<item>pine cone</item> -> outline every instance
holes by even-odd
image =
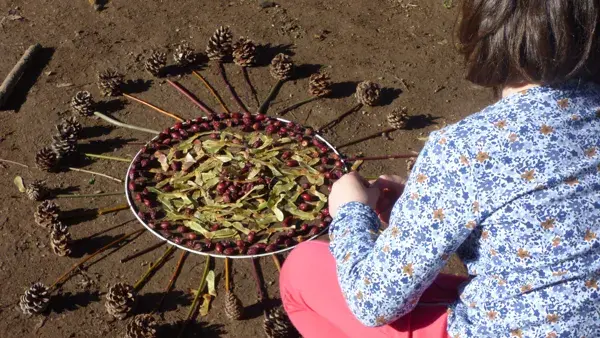
[[[246,67],[250,67],[256,63],[256,46],[252,40],[242,37],[235,43],[233,47],[233,57],[234,63],[239,66]]]
[[[98,74],[98,87],[104,96],[118,96],[122,94],[121,88],[124,83],[124,75],[112,69],[108,69]]]
[[[50,228],[58,222],[60,211],[59,207],[53,202],[47,200],[42,202],[38,206],[34,215],[35,222],[39,225],[45,228]]]
[[[270,69],[270,73],[272,77],[278,80],[286,80],[292,77],[294,66],[290,56],[285,54],[281,53],[275,56],[271,62]]]
[[[195,51],[190,46],[187,42],[183,41],[176,47],[173,57],[176,64],[183,67],[194,64],[198,61],[198,57]]]
[[[244,308],[241,302],[237,296],[233,292],[227,291],[225,297],[225,313],[228,318],[232,320],[239,320],[243,317]]]
[[[151,314],[141,314],[132,318],[128,323],[126,327],[125,338],[153,338],[157,337],[156,330],[157,332],[157,321],[155,317]]]
[[[153,51],[144,63],[144,67],[146,71],[147,71],[154,76],[159,77],[163,75],[164,70],[167,61],[167,57],[166,53],[158,51]]]
[[[71,107],[74,112],[83,116],[91,116],[93,113],[95,102],[90,92],[86,91],[78,91],[72,99],[70,103]]]
[[[122,283],[118,283],[110,287],[106,297],[106,301],[105,306],[109,314],[113,316],[117,319],[122,320],[127,317],[127,316],[131,311],[135,302],[135,292],[132,286]]]
[[[68,135],[64,135],[57,134],[52,137],[53,140],[51,146],[54,152],[58,155],[59,159],[67,158],[71,156],[77,152],[77,137],[73,134]]]
[[[222,61],[226,58],[232,54],[232,43],[233,37],[230,28],[221,26],[217,29],[213,35],[209,40],[206,50],[207,55],[210,60],[218,61]]]
[[[44,284],[40,283],[35,283],[27,290],[23,296],[21,296],[19,305],[23,313],[27,315],[39,314],[45,311],[49,305],[50,297],[49,290]]]
[[[43,181],[37,180],[35,180],[26,187],[26,194],[29,199],[35,201],[41,201],[45,199],[48,195],[48,190]]]
[[[280,338],[297,337],[299,336],[297,331],[292,324],[283,308],[279,306],[278,308],[269,310],[265,315],[263,326],[265,333],[268,338]]]
[[[35,158],[36,164],[39,169],[46,171],[52,171],[57,168],[59,160],[58,155],[52,148],[48,147],[44,147],[37,152]]]
[[[363,81],[358,84],[355,95],[358,102],[364,105],[372,106],[378,103],[380,96],[381,89],[379,85],[375,83],[368,81]]]
[[[409,119],[409,117],[407,113],[407,109],[404,107],[400,110],[395,110],[389,114],[388,114],[387,119],[389,126],[396,129],[401,129],[405,128]]]
[[[65,136],[78,138],[81,134],[83,128],[81,124],[76,120],[78,119],[74,116],[64,119],[62,119],[60,124],[56,125],[56,128],[59,134]]]
[[[309,94],[316,97],[322,97],[330,95],[332,91],[331,86],[332,88],[332,83],[329,75],[324,72],[312,74],[309,79]]]
[[[50,238],[50,242],[53,252],[57,255],[62,257],[67,256],[71,253],[70,247],[71,237],[67,226],[63,224],[58,220],[52,227]]]

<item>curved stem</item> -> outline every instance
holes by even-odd
[[[207,256],[205,265],[203,273],[197,292],[191,305],[186,319],[177,337],[179,338],[182,337],[189,323],[193,317],[196,310],[197,304],[198,306],[198,301],[206,284],[206,278],[208,274],[209,270],[211,256]]]
[[[122,204],[113,207],[109,207],[100,209],[97,210],[97,215],[102,215],[119,211],[124,210],[129,208],[129,205],[127,204]]]
[[[208,82],[202,75],[195,71],[193,71],[193,74],[201,80],[205,86],[221,106],[224,111],[228,113],[231,113],[228,109],[220,96],[212,86]]]
[[[168,243],[166,241],[162,241],[160,242],[155,244],[142,250],[128,256],[120,260],[120,263],[125,263],[131,260],[150,252]]]
[[[167,286],[164,291],[162,296],[153,313],[158,312],[162,306],[167,295],[172,289],[175,282],[180,272],[184,262],[189,253],[188,251],[184,250],[182,250],[181,254],[175,269],[172,276],[171,277]]]
[[[283,116],[289,112],[300,107],[305,104],[315,101],[322,98],[318,96],[314,96],[299,102],[281,110],[278,112],[274,114]]]
[[[104,159],[118,161],[130,163],[131,161],[131,159],[129,159],[117,157],[96,154],[84,153],[84,154],[86,157]]]
[[[215,112],[197,99],[197,98],[186,89],[182,86],[176,82],[167,79],[167,82],[176,89],[193,103],[201,109],[204,113],[208,115],[215,114]]]
[[[0,159],[0,162],[2,162],[18,165],[22,167],[28,168],[30,167],[26,165],[18,162],[12,161],[10,160]]]
[[[222,78],[224,83],[230,92],[234,100],[243,112],[248,112],[248,110],[244,104],[241,100],[234,88],[231,84],[227,78],[226,71],[224,66],[222,62],[218,62],[218,65],[220,72]]]
[[[386,129],[370,135],[353,140],[336,147],[338,149],[339,149],[353,145],[373,138],[381,136],[383,134],[391,132],[398,130],[399,129],[393,128],[388,128]]]
[[[49,288],[49,290],[53,290],[58,286],[63,283],[69,278],[73,271],[79,268],[88,261],[109,248],[119,243],[132,236],[145,231],[145,227],[128,233],[109,243],[95,252],[81,260],[70,268],[68,271],[58,278]]]
[[[341,114],[334,119],[325,124],[317,130],[318,133],[322,133],[321,132],[326,129],[329,129],[336,125],[347,116],[360,109],[363,105],[360,103],[351,108],[350,110]]]
[[[124,182],[120,179],[113,177],[112,176],[97,172],[82,169],[71,167],[66,168],[72,171],[82,172],[86,173],[103,177],[107,178],[120,183],[122,183]]]
[[[157,271],[176,248],[175,246],[170,246],[163,254],[159,259],[152,263],[144,275],[135,283],[133,287],[135,291],[139,291],[152,274],[153,274]]]
[[[258,96],[258,94],[256,90],[252,84],[250,79],[249,74],[247,70],[247,67],[242,67],[242,72],[245,80],[256,102],[257,107],[260,106],[260,102]]]
[[[115,196],[120,195],[124,195],[124,193],[123,192],[119,192],[117,193],[107,193],[87,194],[60,194],[53,196],[56,198],[81,198],[94,197]]]
[[[265,114],[269,107],[270,102],[274,99],[285,81],[286,80],[278,80],[277,82],[272,88],[269,94],[258,110],[259,115],[260,114]]]
[[[123,96],[153,109],[158,112],[162,114],[170,117],[179,121],[184,121],[184,119],[175,114],[166,111],[156,106],[151,104],[148,102],[125,93],[123,93]]]
[[[99,112],[94,112],[93,114],[98,117],[106,121],[107,122],[117,126],[129,129],[137,130],[140,131],[153,134],[158,134],[161,132],[154,130],[145,128],[127,124],[116,120],[105,115]]]

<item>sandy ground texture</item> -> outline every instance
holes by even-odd
[[[68,104],[75,91],[88,90],[102,102],[100,110],[129,123],[159,129],[172,124],[172,120],[124,98],[101,98],[95,83],[98,71],[112,66],[127,75],[129,92],[187,118],[197,117],[202,113],[162,80],[155,80],[141,68],[141,62],[150,50],[157,48],[172,52],[174,45],[185,39],[202,52],[209,37],[219,25],[229,25],[237,36],[246,36],[266,46],[261,50],[265,60],[281,50],[292,55],[299,68],[299,78],[285,85],[271,109],[276,110],[306,97],[306,77],[320,68],[329,72],[336,84],[334,97],[309,104],[287,116],[301,123],[318,126],[354,105],[353,91],[358,81],[368,79],[378,82],[385,88],[381,106],[362,109],[345,120],[326,137],[336,145],[386,127],[385,117],[391,111],[405,107],[413,117],[410,129],[390,133],[390,139],[378,138],[344,149],[347,154],[382,155],[396,153],[419,152],[429,132],[460,119],[492,102],[492,94],[463,80],[462,61],[455,50],[452,35],[457,9],[444,7],[441,0],[379,0],[283,1],[275,3],[246,0],[218,1],[117,0],[106,3],[103,11],[97,11],[85,0],[0,0],[0,77],[4,77],[31,43],[39,43],[45,48],[21,81],[7,108],[0,111],[0,158],[22,162],[32,169],[4,163],[0,167],[0,239],[0,332],[3,337],[121,337],[126,322],[111,320],[104,309],[104,297],[109,284],[117,282],[133,283],[162,252],[164,247],[122,265],[120,259],[157,242],[149,233],[144,234],[119,250],[108,252],[67,282],[53,297],[48,315],[28,318],[19,311],[17,303],[26,288],[37,281],[49,284],[79,259],[121,235],[142,226],[133,222],[90,239],[85,237],[134,218],[129,211],[98,217],[76,218],[68,221],[74,242],[72,257],[57,257],[50,251],[47,231],[34,223],[33,213],[37,203],[30,201],[14,187],[13,178],[20,174],[26,182],[42,178],[58,192],[118,192],[124,189],[119,183],[77,172],[45,173],[34,168],[34,153],[50,142],[56,122],[70,114]],[[199,318],[187,331],[189,337],[262,337],[262,317],[248,261],[236,261],[232,264],[234,289],[247,307],[247,321],[231,322],[224,317],[222,262],[217,260],[215,268],[219,292],[208,314]],[[148,140],[148,134],[113,127],[100,120],[79,118],[85,128],[81,151],[123,157],[132,157],[140,146],[127,143]],[[203,257],[189,256],[161,314],[161,334],[175,336],[191,302],[190,289],[197,288],[204,261]],[[136,313],[150,312],[159,300],[180,254],[176,253],[142,289]],[[91,199],[57,199],[62,211],[69,213],[82,209],[110,206],[126,202],[122,196],[113,196]],[[367,176],[385,173],[406,174],[404,159],[365,163],[362,170]],[[95,160],[76,163],[80,167],[124,178],[127,163]],[[250,68],[249,73],[261,97],[265,97],[273,82],[266,66]],[[228,63],[226,67],[233,84],[251,108],[257,108],[244,83],[240,68]],[[270,298],[278,299],[277,273],[270,259],[261,259]],[[178,81],[214,107],[218,107],[198,80],[189,75],[182,75]],[[236,107],[226,93],[214,66],[207,65],[200,72],[224,94],[230,107]],[[449,270],[459,274],[463,271],[460,262],[454,262]]]

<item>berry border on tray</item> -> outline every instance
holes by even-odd
[[[312,147],[318,150],[319,159],[329,159],[333,164],[328,172],[322,172],[325,179],[325,186],[334,182],[347,168],[339,152],[326,140],[311,128],[307,128],[288,120],[276,117],[270,117],[262,114],[238,113],[223,113],[209,115],[178,123],[166,129],[140,149],[130,164],[125,181],[125,189],[129,205],[132,211],[143,226],[160,239],[192,253],[217,257],[244,258],[264,256],[282,253],[291,249],[302,241],[311,240],[326,232],[331,219],[328,213],[326,202],[314,220],[304,223],[288,215],[280,222],[286,227],[291,229],[280,235],[274,241],[266,243],[255,240],[252,232],[243,238],[217,241],[199,237],[200,234],[185,226],[163,222],[164,215],[154,200],[145,200],[144,193],[148,194],[148,189],[145,190],[143,170],[152,160],[157,161],[154,155],[155,150],[172,146],[199,134],[207,134],[207,132],[220,133],[226,128],[240,128],[241,132],[291,138],[303,147]]]

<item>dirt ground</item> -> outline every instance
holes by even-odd
[[[177,43],[185,39],[202,52],[209,37],[219,25],[229,25],[236,35],[246,36],[268,46],[262,50],[267,56],[283,50],[293,55],[300,69],[300,79],[285,84],[271,112],[306,97],[306,76],[320,68],[329,72],[336,84],[336,97],[305,105],[288,117],[317,127],[355,104],[352,91],[359,80],[370,79],[385,87],[383,105],[362,110],[346,119],[328,137],[335,145],[376,131],[385,126],[385,115],[405,105],[414,117],[412,129],[393,133],[391,141],[380,138],[346,148],[348,154],[380,155],[418,151],[424,143],[418,138],[443,125],[454,122],[492,102],[492,94],[463,80],[462,62],[455,50],[452,35],[457,8],[444,8],[441,0],[386,0],[364,1],[338,0],[324,1],[310,0],[284,1],[275,3],[253,0],[212,1],[120,0],[108,2],[103,11],[95,11],[86,0],[0,0],[0,79],[6,75],[28,46],[37,42],[44,47],[36,65],[25,75],[9,103],[9,109],[0,111],[0,158],[27,163],[32,169],[7,164],[0,167],[0,232],[3,243],[0,247],[0,337],[122,337],[125,322],[111,321],[103,307],[107,285],[120,281],[133,284],[162,252],[163,248],[121,265],[120,259],[157,242],[150,234],[144,234],[128,245],[107,255],[67,282],[52,300],[51,312],[46,316],[27,318],[18,309],[17,300],[31,283],[40,281],[48,285],[81,257],[140,225],[134,222],[91,239],[85,237],[133,218],[129,211],[94,218],[72,220],[70,225],[74,243],[74,257],[60,258],[50,252],[47,231],[34,223],[33,214],[36,204],[18,192],[12,182],[17,174],[26,180],[43,179],[62,192],[75,191],[82,193],[123,191],[121,184],[97,176],[93,183],[88,174],[73,172],[50,174],[34,169],[34,152],[50,142],[54,124],[63,116],[69,116],[68,101],[77,90],[90,90],[98,100],[101,96],[95,84],[97,71],[110,66],[123,71],[131,82],[129,92],[189,119],[201,112],[163,81],[157,81],[142,70],[139,60],[152,48],[171,49]],[[247,307],[249,320],[230,323],[223,314],[222,262],[218,261],[215,268],[220,292],[207,316],[199,318],[187,331],[189,337],[262,337],[261,316],[248,261],[233,262],[235,291]],[[100,120],[80,119],[86,130],[81,149],[86,152],[126,157],[134,155],[137,147],[126,142],[147,140],[148,134],[111,127]],[[164,336],[176,336],[179,322],[185,318],[190,301],[189,290],[198,286],[205,257],[189,256],[173,292],[168,295],[162,322]],[[103,99],[102,110],[123,121],[161,130],[173,121],[138,104],[120,99]],[[137,312],[150,312],[160,298],[177,260],[177,252],[142,289]],[[109,206],[126,202],[123,197],[113,196],[93,199],[61,199],[57,201],[63,211]],[[402,159],[365,163],[364,174],[394,173],[404,175],[407,167]],[[127,163],[98,160],[79,164],[88,169],[124,178]],[[250,75],[261,97],[265,97],[273,82],[266,67],[250,68]],[[271,261],[263,258],[261,262],[270,297],[278,299],[277,273]],[[227,65],[229,77],[249,106],[256,108],[243,81],[240,69],[233,65]],[[179,81],[206,102],[217,107],[199,81],[185,74]],[[224,95],[223,86],[213,67],[208,66],[201,71]],[[461,273],[460,263],[455,263],[449,271]]]

